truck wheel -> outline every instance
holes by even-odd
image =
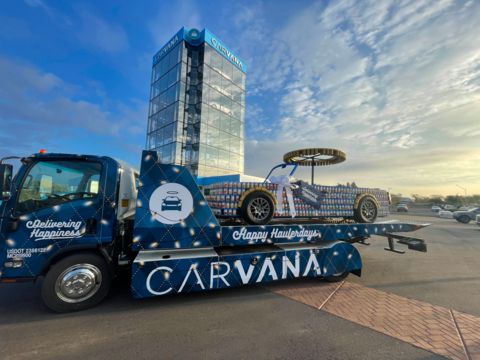
[[[462,216],[461,218],[460,216],[460,221],[463,223],[468,224],[471,220],[469,216]]]
[[[331,283],[340,282],[344,280],[348,277],[349,273],[348,271],[346,272],[345,272],[324,277],[324,278],[326,281]]]
[[[242,217],[244,221],[251,225],[265,225],[269,223],[273,217],[275,212],[274,206],[274,202],[272,199],[272,197],[265,193],[260,191],[254,191],[245,198],[242,203],[241,210]]]
[[[378,209],[377,204],[372,196],[369,195],[362,198],[359,203],[357,209],[354,209],[354,220],[358,223],[373,223],[377,219],[378,213]]]
[[[57,312],[68,312],[84,310],[92,307],[99,303],[108,293],[112,283],[112,277],[108,265],[104,259],[98,255],[87,253],[83,253],[69,256],[61,260],[52,267],[46,275],[42,287],[42,297],[46,305],[51,309]]]

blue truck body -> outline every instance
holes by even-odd
[[[121,167],[118,161],[108,157],[83,155],[37,154],[30,156],[27,164],[21,167],[13,181],[10,197],[0,204],[0,283],[35,280],[40,276],[47,276],[52,269],[70,256],[81,254],[96,254],[108,264],[109,274],[101,274],[112,278],[123,268],[128,267],[131,272],[133,298],[138,298],[223,288],[300,277],[313,276],[326,278],[337,275],[352,273],[360,276],[362,267],[360,255],[352,243],[362,242],[371,235],[389,236],[390,246],[393,250],[392,233],[415,231],[428,225],[389,220],[368,224],[279,223],[262,226],[249,226],[238,224],[220,225],[191,173],[183,166],[162,164],[156,151],[143,151],[142,156],[134,217],[119,221],[117,214],[119,207],[124,205],[119,189]],[[97,197],[76,199],[72,196],[67,202],[18,215],[18,197],[28,172],[36,162],[60,161],[61,160],[101,164],[101,171]],[[411,248],[426,252],[426,244],[418,239],[395,237]]]

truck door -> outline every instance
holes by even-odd
[[[74,248],[102,243],[102,223],[111,223],[111,219],[104,220],[106,174],[107,162],[100,159],[93,161],[80,160],[46,159],[32,163],[22,180],[17,183],[17,195],[12,197],[7,205],[11,210],[12,217],[17,223],[8,230],[3,226],[8,241],[3,252],[7,258],[22,258],[26,265],[21,269],[21,273],[10,274],[14,276],[36,276],[48,257],[52,256],[55,252],[64,250],[68,247]]]

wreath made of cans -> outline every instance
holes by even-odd
[[[309,149],[305,149],[292,151],[285,154],[283,158],[284,163],[296,163],[300,166],[324,166],[337,164],[346,161],[346,153],[340,150],[325,148],[311,148]],[[328,158],[322,158],[326,156]]]

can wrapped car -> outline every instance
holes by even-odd
[[[220,218],[230,218],[237,217],[241,218],[250,225],[266,225],[274,218],[339,218],[352,219],[358,223],[372,223],[379,217],[389,216],[390,198],[386,190],[338,186],[310,185],[292,177],[297,167],[297,164],[282,164],[273,168],[263,183],[257,182],[221,182],[210,185],[210,193],[206,198],[215,215]],[[295,166],[289,176],[277,177],[269,177],[276,168],[284,168],[288,166]]]

